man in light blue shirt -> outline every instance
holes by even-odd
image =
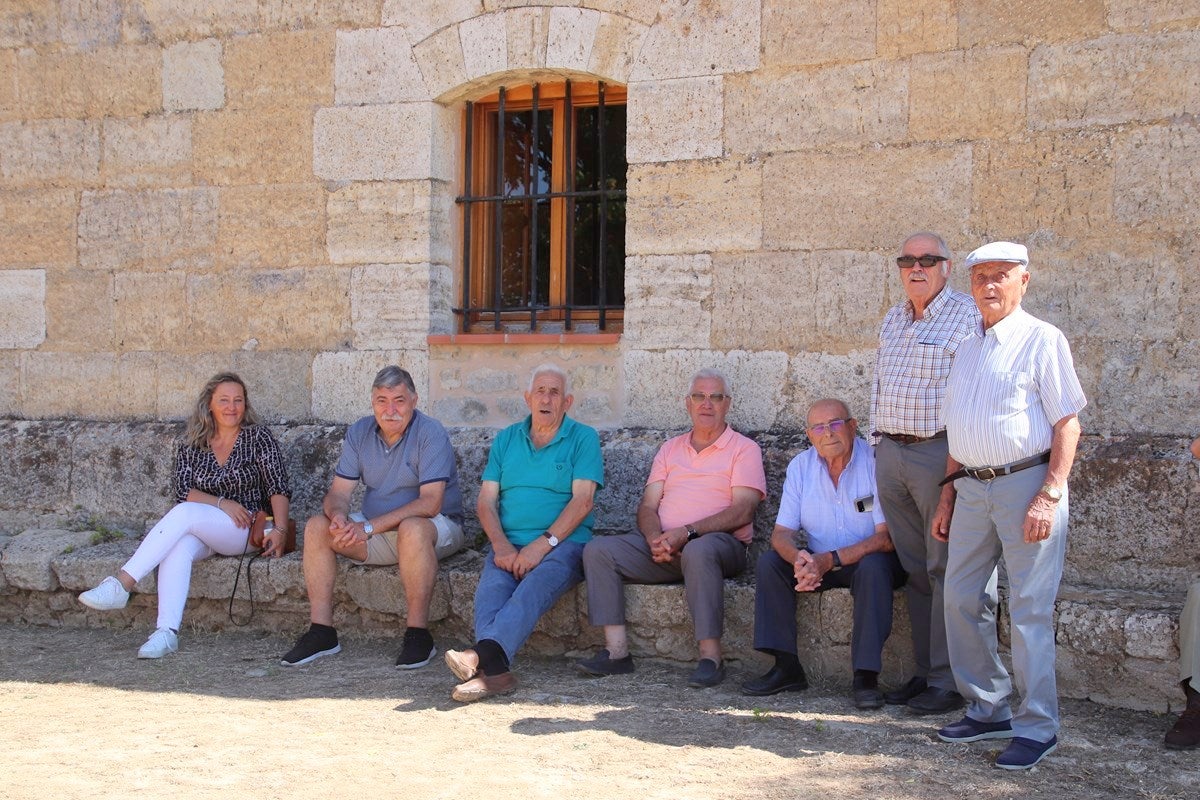
[[[756,569],[755,649],[775,657],[775,665],[765,674],[742,685],[745,695],[762,696],[807,689],[807,680],[797,653],[796,591],[824,591],[836,587],[850,588],[855,602],[851,650],[854,671],[853,698],[857,708],[879,708],[885,704],[877,682],[882,663],[882,649],[892,629],[893,590],[904,584],[905,576],[897,557],[876,494],[874,458],[868,445],[856,437],[857,423],[844,402],[828,398],[814,403],[807,415],[807,432],[814,446],[796,456],[788,466],[776,524],[771,537],[772,549],[761,554]],[[800,548],[796,541],[801,532],[807,539],[806,545]]]

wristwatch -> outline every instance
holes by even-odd
[[[689,524],[684,526],[687,533],[687,541],[691,541],[697,539],[700,535],[697,531],[693,525]]]
[[[366,536],[369,537],[373,535],[374,531],[373,525],[368,521],[363,521],[363,531]]]
[[[556,547],[560,544],[560,539],[552,534],[548,531],[544,531],[543,536],[548,540],[549,544],[552,549]]]
[[[1051,501],[1058,502],[1063,498],[1063,492],[1060,488],[1047,484],[1042,486],[1040,491],[1048,497]]]
[[[842,569],[843,565],[837,550],[831,551],[832,561],[832,566],[830,571],[837,571]]]

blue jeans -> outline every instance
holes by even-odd
[[[551,608],[561,596],[583,580],[582,560],[583,544],[565,540],[548,553],[543,560],[519,582],[511,573],[496,566],[492,549],[488,546],[484,564],[475,595],[474,612],[476,641],[490,639],[500,644],[511,664],[517,652],[532,632],[541,616]]]

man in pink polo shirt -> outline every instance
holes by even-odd
[[[638,532],[593,538],[585,547],[583,558],[591,624],[604,626],[606,647],[591,657],[577,662],[577,668],[586,675],[603,676],[633,672],[634,664],[627,645],[623,583],[656,584],[683,581],[699,647],[700,662],[687,683],[699,689],[718,685],[725,677],[721,648],[723,628],[723,580],[741,573],[747,564],[746,549],[752,539],[754,511],[767,492],[760,446],[725,424],[732,400],[723,374],[706,368],[693,376],[685,403],[693,429],[664,443],[655,457],[637,513]]]

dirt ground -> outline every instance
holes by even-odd
[[[277,659],[292,643],[279,637],[235,633],[183,635],[181,652],[155,663],[135,659],[141,633],[0,625],[0,745],[3,749],[2,798],[102,798],[131,796],[185,798],[442,797],[712,800],[829,796],[879,799],[1014,798],[1193,800],[1200,796],[1200,752],[1168,752],[1160,744],[1171,718],[1065,701],[1059,750],[1030,773],[1008,774],[990,765],[1001,744],[948,745],[937,741],[931,731],[951,718],[917,718],[897,708],[865,713],[852,709],[841,687],[815,687],[801,694],[749,699],[737,691],[746,669],[732,664],[726,684],[711,690],[687,689],[683,666],[642,661],[634,675],[598,680],[577,677],[566,659],[524,659],[516,666],[522,687],[512,696],[464,706],[448,699],[454,678],[440,661],[413,673],[394,670],[395,641],[346,639],[342,653],[299,668],[282,668]]]

